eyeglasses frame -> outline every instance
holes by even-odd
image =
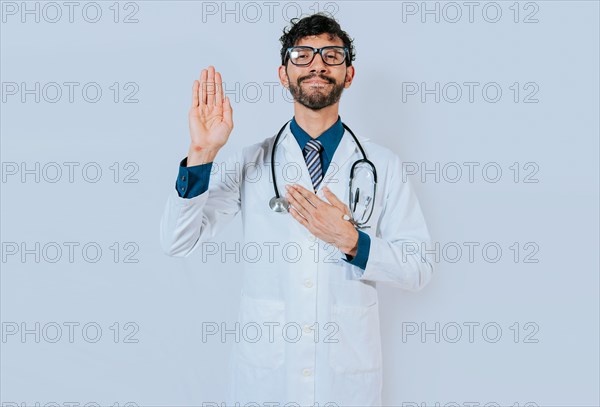
[[[310,65],[314,60],[317,54],[321,54],[320,55],[324,63],[329,66],[339,66],[345,63],[349,55],[349,51],[347,47],[339,46],[327,46],[319,48],[316,48],[308,46],[295,46],[291,47],[288,47],[286,51],[286,59],[285,57],[284,66],[288,59],[289,59],[292,64],[296,66],[304,67]],[[295,48],[299,48],[310,49],[313,51],[313,57],[311,61],[305,64],[297,64],[292,61],[291,62],[290,51]],[[332,48],[339,48],[344,50],[344,58],[341,63],[337,64],[331,64],[327,62],[323,56],[322,51],[328,49]]]

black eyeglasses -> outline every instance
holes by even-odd
[[[307,46],[295,46],[287,49],[287,55],[292,63],[297,66],[306,66],[312,63],[316,54],[321,54],[322,59],[326,65],[335,66],[343,64],[346,59],[349,50],[345,47],[339,46],[328,46],[320,48],[315,48]]]

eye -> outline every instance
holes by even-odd
[[[326,58],[330,59],[328,60],[333,60],[337,61],[343,58],[344,53],[338,50],[330,50],[325,53]]]
[[[309,56],[311,52],[305,49],[297,49],[290,52],[290,54],[291,58],[298,59],[303,59],[309,57]]]

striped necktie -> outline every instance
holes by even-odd
[[[303,152],[305,159],[314,188],[315,192],[316,192],[323,178],[322,168],[321,161],[320,152],[322,149],[322,144],[316,140],[312,139],[307,142]]]

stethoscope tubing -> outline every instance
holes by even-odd
[[[351,169],[350,176],[350,180],[352,180],[354,173],[355,166],[360,162],[364,162],[368,164],[372,167],[373,171],[373,175],[375,186],[376,188],[377,180],[377,174],[375,165],[368,159],[364,150],[362,146],[353,132],[346,124],[342,122],[343,127],[350,133],[359,149],[363,158],[354,162]],[[275,195],[278,200],[280,197],[277,184],[275,172],[275,157],[276,147],[279,139],[284,130],[288,124],[292,121],[290,120],[284,124],[277,134],[273,143],[271,154],[271,170]]]

